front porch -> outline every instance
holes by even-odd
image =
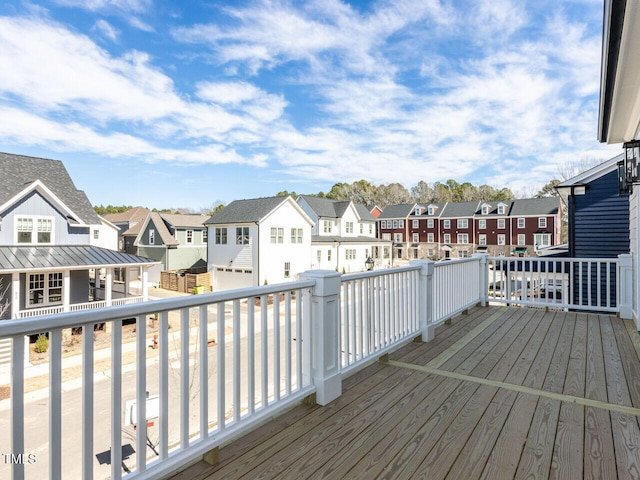
[[[633,324],[615,316],[511,307],[474,308],[447,325],[439,326],[434,340],[428,343],[411,343],[345,380],[343,395],[324,407],[301,404],[244,437],[221,448],[217,466],[201,461],[176,476],[173,480],[233,478],[427,478],[431,479],[516,478],[624,478],[640,470],[640,385],[636,380],[640,374],[640,338]]]

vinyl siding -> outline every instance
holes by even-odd
[[[593,181],[587,185],[585,194],[574,196],[575,211],[573,220],[574,224],[569,226],[573,235],[574,250],[571,255],[579,258],[594,257],[616,257],[620,254],[629,252],[629,196],[619,196],[617,188],[617,172],[612,172]]]

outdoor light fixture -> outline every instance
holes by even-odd
[[[625,178],[628,191],[630,192],[634,183],[638,183],[640,181],[638,173],[638,163],[640,159],[640,143],[639,139],[623,143],[623,148],[625,153],[624,164]]]
[[[374,266],[374,262],[373,258],[369,256],[366,260],[365,262],[366,270],[370,271],[373,270]]]
[[[625,195],[631,193],[632,185],[627,182],[626,170],[624,161],[620,161],[617,163],[618,183],[618,189],[619,195]]]

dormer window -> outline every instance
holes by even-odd
[[[487,204],[483,204],[482,207],[482,211],[481,209],[482,215],[487,215],[490,213],[491,207],[491,206]]]
[[[417,206],[414,211],[414,214],[417,215],[421,215],[423,214],[425,209],[423,207]]]
[[[505,213],[505,205],[503,204],[499,204],[498,207],[498,214],[500,215],[504,215]]]
[[[429,206],[428,209],[428,215],[434,215],[436,210],[436,207],[434,206]]]
[[[49,244],[52,242],[53,222],[53,217],[16,217],[17,243],[20,244]]]

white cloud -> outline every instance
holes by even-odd
[[[103,19],[99,19],[94,25],[94,29],[98,31],[102,35],[107,38],[113,41],[117,40],[119,35],[119,31],[109,23]]]

